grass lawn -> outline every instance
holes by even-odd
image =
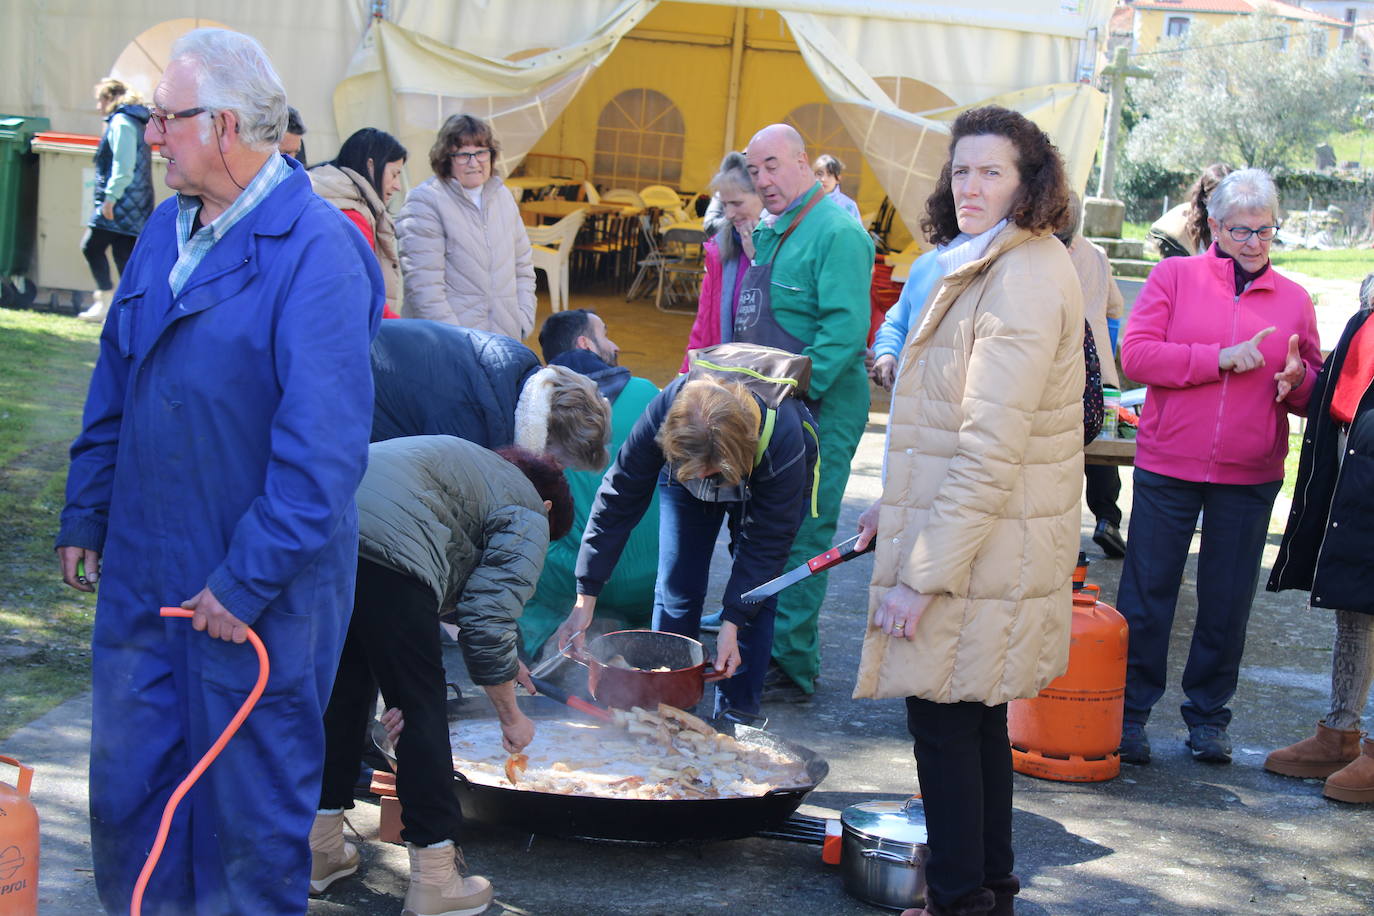
[[[0,739],[63,701],[89,688],[89,644],[95,597],[79,593],[61,584],[52,547],[63,496],[68,446],[78,430],[82,404],[97,351],[98,327],[73,318],[0,308],[0,556],[4,557],[0,583]]]
[[[1361,280],[1374,269],[1374,249],[1305,250],[1283,251],[1277,249],[1271,250],[1271,260],[1277,267],[1296,271],[1310,276],[1331,280]]]

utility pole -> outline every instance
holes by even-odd
[[[1155,75],[1150,70],[1129,64],[1127,47],[1118,46],[1112,64],[1102,70],[1102,75],[1110,77],[1109,103],[1105,126],[1104,150],[1097,194],[1097,198],[1110,199],[1114,198],[1114,177],[1118,146],[1118,138],[1122,109],[1124,102],[1125,81],[1129,78],[1150,79]]]

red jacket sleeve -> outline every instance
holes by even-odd
[[[343,210],[344,215],[356,226],[366,239],[371,250],[376,251],[376,247],[374,231],[369,223],[360,211],[353,210]]]

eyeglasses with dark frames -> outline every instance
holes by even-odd
[[[195,107],[176,112],[168,112],[160,108],[152,107],[149,112],[150,118],[157,126],[160,133],[166,133],[167,127],[167,122],[175,120],[192,118],[210,110],[205,107]]]
[[[490,159],[492,151],[484,148],[473,152],[464,152],[460,151],[449,154],[451,159],[461,165],[474,161],[485,163]]]
[[[1232,239],[1239,243],[1246,243],[1253,236],[1258,236],[1259,240],[1265,242],[1272,241],[1279,230],[1279,224],[1254,228],[1240,226],[1222,227]]]

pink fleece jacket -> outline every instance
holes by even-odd
[[[1281,479],[1288,442],[1288,411],[1303,415],[1322,360],[1314,309],[1308,292],[1270,267],[1239,296],[1235,295],[1233,260],[1216,256],[1215,248],[1197,256],[1166,258],[1153,269],[1132,310],[1120,350],[1125,375],[1149,386],[1138,433],[1136,467],[1188,481],[1252,485]],[[1221,371],[1218,366],[1219,350],[1246,340],[1272,325],[1276,329],[1259,344],[1266,364],[1249,372]],[[1306,367],[1306,378],[1283,402],[1277,402],[1274,374],[1284,367],[1291,334],[1299,338],[1299,354]]]
[[[720,300],[723,268],[718,245],[714,239],[708,239],[703,245],[705,271],[700,292],[698,311],[689,335],[687,351],[721,343],[720,316]],[[688,358],[685,354],[680,372],[685,374],[690,368]]]

